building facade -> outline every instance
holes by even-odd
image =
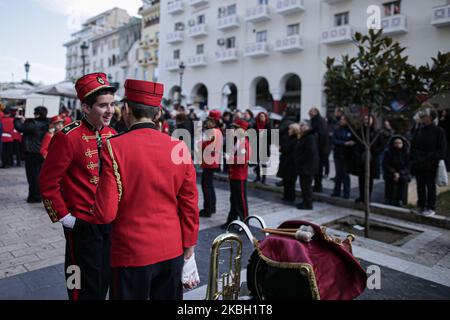
[[[140,42],[139,65],[138,77],[142,78],[143,80],[154,81],[158,81],[159,36],[160,27],[159,29],[160,13],[160,0],[144,0],[143,5],[139,10],[138,14],[142,16],[142,37]]]
[[[368,11],[369,6],[376,5],[379,21],[386,34],[407,48],[406,53],[410,58],[410,63],[421,64],[428,63],[437,52],[450,52],[450,4],[448,0],[403,0],[399,1],[367,0],[222,0],[177,0],[161,3],[160,53],[159,66],[159,80],[166,85],[166,98],[174,100],[181,95],[184,103],[215,108],[246,108],[259,105],[278,112],[288,106],[301,109],[301,117],[306,118],[310,106],[317,106],[325,110],[327,105],[323,86],[326,69],[325,62],[328,56],[339,58],[343,54],[355,54],[356,50],[351,40],[355,32],[368,33],[368,23],[373,17],[373,13]]]
[[[91,53],[92,69],[93,72],[103,72],[107,73],[109,81],[115,84],[118,88],[118,94],[123,96],[123,84],[125,80],[130,74],[130,67],[133,63],[133,46],[141,38],[141,19],[132,16],[125,24],[99,35],[90,38],[89,42],[92,49]]]
[[[82,23],[82,29],[72,34],[72,39],[63,45],[67,48],[66,55],[66,80],[74,81],[86,73],[88,73],[94,70],[92,59],[92,54],[93,50],[90,41],[92,38],[113,30],[124,24],[129,22],[130,17],[125,10],[118,8],[114,8],[88,19],[83,25]]]

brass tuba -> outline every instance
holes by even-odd
[[[227,229],[227,232],[219,235],[213,242],[211,248],[210,263],[210,267],[207,290],[206,296],[206,300],[218,300],[222,297],[222,300],[238,300],[241,287],[240,279],[243,242],[237,234],[228,231],[235,226],[239,231],[243,231],[251,243],[253,243],[253,236],[248,226],[249,220],[254,219],[258,220],[263,228],[265,227],[264,221],[258,216],[252,216],[248,217],[244,222],[236,220],[230,223]],[[226,250],[230,251],[228,270],[219,275],[220,250]]]
[[[208,300],[219,300],[220,296],[224,300],[237,300],[239,296],[240,288],[241,258],[242,260],[242,241],[239,236],[233,233],[225,233],[218,236],[213,242],[211,249],[210,268],[206,298]],[[223,250],[230,250],[229,269],[225,272],[219,275],[219,267],[220,251]],[[229,246],[223,248],[227,243]]]

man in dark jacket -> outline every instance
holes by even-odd
[[[49,129],[49,121],[47,118],[47,109],[42,106],[34,108],[34,113],[35,119],[29,119],[25,121],[25,119],[21,112],[18,112],[14,121],[14,126],[17,131],[23,134],[23,140],[25,152],[25,166],[28,184],[29,184],[29,191],[27,201],[29,203],[38,203],[42,201],[39,185],[39,176],[42,164],[44,159],[40,153],[41,143],[45,135]]]
[[[312,182],[314,175],[316,175],[319,169],[319,153],[316,134],[311,129],[311,124],[307,121],[302,121],[300,124],[300,137],[295,149],[295,153],[296,169],[297,173],[300,177],[300,182],[303,202],[296,205],[298,209],[309,210],[313,210],[312,191]]]
[[[412,174],[416,176],[417,183],[418,203],[418,214],[425,216],[430,216],[435,214],[436,200],[436,187],[435,180],[439,161],[444,159],[447,146],[447,143],[444,130],[440,127],[436,126],[434,122],[437,117],[437,113],[431,106],[419,112],[420,120],[422,124],[421,128],[414,134],[411,145],[411,156]]]
[[[332,143],[334,147],[334,152],[333,152],[336,174],[334,190],[331,196],[334,197],[341,197],[341,192],[342,186],[343,184],[343,197],[347,200],[350,196],[350,185],[351,187],[348,165],[346,161],[346,157],[351,147],[355,145],[356,142],[352,140],[352,133],[348,126],[347,118],[343,115],[339,118],[339,124],[333,131],[332,139]]]
[[[309,114],[311,121],[311,128],[312,132],[316,134],[317,137],[319,157],[319,169],[317,173],[314,177],[314,183],[313,192],[322,192],[322,187],[323,169],[327,167],[330,150],[330,140],[328,128],[327,124],[325,120],[321,115],[317,108],[314,107],[309,110]]]

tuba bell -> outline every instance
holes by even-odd
[[[241,267],[243,243],[238,234],[228,232],[231,228],[236,227],[239,231],[243,231],[251,243],[253,242],[253,236],[247,224],[248,224],[250,219],[257,219],[264,228],[265,224],[259,216],[249,216],[244,222],[236,220],[230,223],[226,233],[221,234],[215,238],[211,247],[209,276],[206,296],[206,300],[234,300],[238,300],[241,288]],[[229,250],[229,261],[227,272],[220,273],[219,269],[221,258],[220,251],[224,250]]]
[[[239,296],[240,288],[241,258],[242,260],[242,241],[239,236],[233,233],[225,233],[218,236],[213,242],[211,249],[210,268],[206,298],[208,300],[219,300],[221,296],[223,300],[237,300]],[[229,261],[229,269],[221,274],[219,269],[220,251],[222,250],[229,250],[230,254]]]

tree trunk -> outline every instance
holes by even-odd
[[[369,222],[370,210],[370,166],[371,157],[370,146],[366,144],[365,149],[366,147],[365,168],[365,173],[364,171],[365,177],[364,193],[365,197],[364,201],[365,219],[365,226],[364,233],[366,238],[369,238],[369,230],[370,226]]]

